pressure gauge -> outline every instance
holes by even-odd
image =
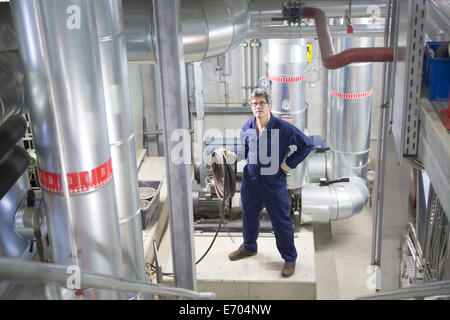
[[[268,89],[270,85],[270,80],[266,77],[264,76],[259,79],[259,87],[261,88]]]
[[[291,103],[288,99],[284,99],[286,100],[283,100],[281,105],[282,109],[287,111],[291,109]]]

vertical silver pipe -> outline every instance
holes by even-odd
[[[246,60],[246,66],[247,80],[246,84],[247,90],[247,94],[248,100],[250,99],[253,88],[252,78],[253,72],[252,53],[250,43],[248,40],[248,44],[245,48]]]
[[[248,90],[248,77],[250,76],[247,72],[247,66],[249,63],[247,55],[247,51],[248,43],[247,41],[242,41],[240,45],[240,49],[242,65],[242,99],[244,104],[248,104],[249,99]]]
[[[373,63],[354,63],[346,67],[331,71],[330,94],[330,138],[329,143],[331,156],[327,160],[331,162],[328,166],[327,177],[333,179],[345,176],[358,176],[364,179],[367,167],[370,143],[371,106],[373,90]],[[335,40],[336,51],[340,52],[353,47],[372,47],[374,44],[374,38],[340,38]]]
[[[137,171],[133,122],[128,74],[128,63],[126,53],[122,9],[122,2],[118,0],[96,0],[94,2],[99,42],[106,110],[111,155],[115,184],[115,191],[118,213],[124,265],[124,278],[134,280],[145,280],[144,257],[142,226],[139,201]]]
[[[269,52],[268,74],[272,84],[272,114],[277,117],[289,122],[304,132],[306,125],[306,102],[305,98],[307,63],[307,48],[305,39],[270,39],[268,44]],[[292,170],[287,178],[288,189],[296,189],[306,184],[305,161]]]
[[[123,271],[119,229],[110,156],[104,97],[101,75],[98,42],[93,3],[87,0],[54,0],[34,1],[11,1],[13,15],[25,77],[25,83],[37,152],[41,184],[43,189],[52,253],[52,262],[67,266],[78,265],[80,269],[108,275],[121,276]],[[81,287],[85,299],[116,299],[122,295],[116,292]],[[74,290],[63,290],[65,298],[76,298]]]
[[[182,36],[180,21],[180,3],[176,0],[155,0],[154,5],[154,18],[156,30],[157,60],[160,72],[161,92],[161,98],[163,107],[164,139],[166,168],[168,188],[170,221],[173,267],[175,278],[175,286],[195,290],[197,286],[196,279],[195,256],[193,233],[192,187],[190,179],[190,142],[185,70],[183,56]],[[180,159],[180,154],[185,159]]]
[[[384,63],[382,80],[383,80],[382,88],[381,92],[382,96],[380,109],[379,112],[378,140],[376,167],[377,177],[375,181],[375,204],[373,208],[373,226],[372,243],[371,264],[380,266],[381,254],[381,235],[382,231],[381,227],[383,211],[384,196],[382,190],[384,187],[386,165],[387,145],[387,140],[389,128],[389,123],[390,119],[388,110],[385,104],[389,102],[391,96],[392,78],[391,79],[392,64]],[[384,37],[384,45],[393,44],[393,37],[390,37],[390,30],[393,19],[396,15],[396,7],[393,5],[392,0],[386,0],[387,16],[386,14]]]
[[[252,58],[252,72],[251,76],[252,78],[251,83],[252,89],[258,87],[258,83],[260,72],[260,66],[261,60],[260,56],[261,44],[258,40],[255,39],[250,42],[250,46]]]

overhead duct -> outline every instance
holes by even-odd
[[[291,123],[302,131],[305,131],[306,125],[306,102],[305,98],[307,65],[307,47],[305,39],[270,39],[268,45],[269,53],[268,64],[268,72],[271,82],[272,111],[273,115]],[[306,183],[305,161],[291,171],[287,179],[288,189],[295,189],[300,187]]]
[[[247,32],[249,16],[246,0],[184,0],[180,2],[181,24],[185,62],[189,63],[220,55],[239,44],[244,38]],[[153,8],[152,1],[128,0],[123,2],[126,44],[129,62],[156,63],[155,54],[155,29],[153,19]]]
[[[123,264],[113,178],[99,55],[99,48],[93,2],[88,0],[70,0],[22,1],[12,0],[11,5],[25,77],[25,84],[38,159],[39,169],[52,252],[52,262],[67,266],[78,266],[83,270],[119,277],[123,274]],[[88,299],[117,299],[121,293],[96,289],[82,288],[81,294]],[[75,291],[63,290],[64,298],[76,298]]]
[[[294,26],[260,25],[250,25],[246,37],[251,38],[265,39],[310,38],[317,38],[317,29],[313,26]],[[360,25],[353,25],[353,33],[349,34],[346,26],[342,25],[337,25],[329,26],[330,34],[332,38],[343,37],[384,37],[384,25]]]
[[[145,280],[145,269],[141,215],[139,201],[136,158],[134,138],[133,118],[131,105],[128,70],[122,14],[122,0],[117,0],[94,0],[96,18],[100,44],[100,58],[102,70],[105,98],[109,140],[111,151],[112,167],[114,175],[115,198],[116,198],[124,263],[124,278],[134,280]]]

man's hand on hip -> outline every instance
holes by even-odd
[[[285,174],[288,174],[291,168],[287,165],[285,160],[283,160],[283,161],[280,166],[280,167]]]

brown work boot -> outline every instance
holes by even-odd
[[[234,251],[228,255],[229,259],[232,261],[240,260],[241,259],[247,257],[256,255],[256,252],[252,252],[248,250],[242,245],[235,251]]]
[[[295,261],[293,262],[285,261],[282,271],[282,276],[285,277],[289,277],[293,275],[295,270],[295,266],[296,262]]]

